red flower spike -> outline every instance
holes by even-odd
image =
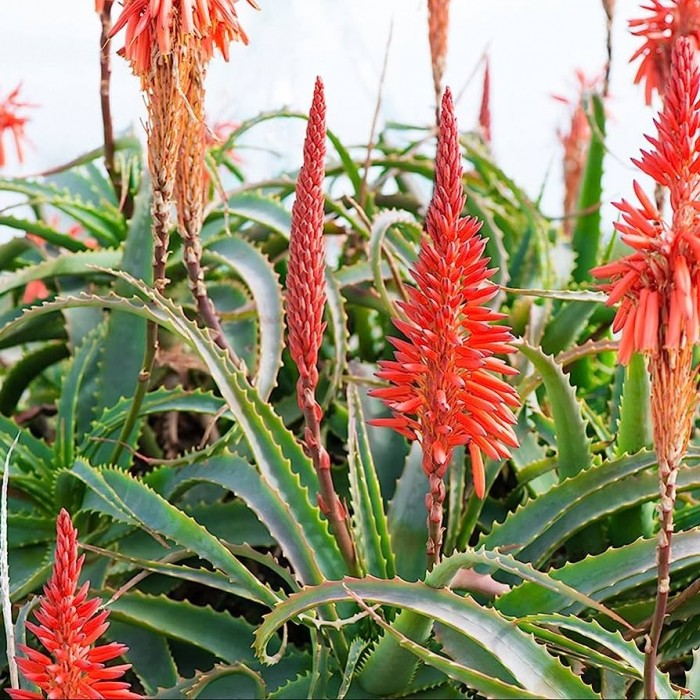
[[[6,165],[6,154],[4,142],[7,132],[13,141],[18,161],[22,164],[24,155],[24,143],[26,139],[24,130],[29,118],[20,114],[22,109],[35,106],[19,100],[20,84],[6,97],[0,100],[0,169]]]
[[[677,42],[672,55],[671,70],[663,109],[655,121],[658,137],[646,137],[653,148],[633,162],[660,185],[668,187],[673,215],[670,225],[663,221],[655,205],[635,181],[634,188],[639,206],[624,200],[615,204],[623,219],[614,224],[623,241],[634,249],[634,253],[591,271],[594,277],[611,280],[601,287],[608,292],[608,306],[620,302],[613,328],[622,332],[619,353],[620,362],[627,364],[634,351],[655,355],[661,348],[675,350],[697,342],[700,314],[696,290],[700,288],[700,241],[697,234],[700,217],[696,203],[700,195],[700,74],[694,60],[695,47],[691,40],[681,38]]]
[[[516,391],[495,374],[510,374],[515,371],[493,355],[512,351],[510,329],[494,323],[504,317],[483,305],[497,293],[497,288],[488,281],[496,270],[488,270],[488,259],[482,257],[486,242],[479,236],[480,223],[474,218],[460,216],[465,202],[462,183],[461,155],[451,92],[447,90],[443,96],[436,162],[436,177],[434,194],[426,216],[426,232],[417,261],[411,273],[416,285],[409,292],[409,301],[401,304],[408,320],[393,322],[408,340],[389,339],[396,348],[395,360],[380,362],[379,378],[390,381],[392,386],[374,390],[370,394],[382,399],[392,412],[392,418],[370,421],[375,425],[391,427],[411,439],[417,439],[423,448],[423,470],[442,479],[457,445],[468,445],[472,464],[474,488],[479,498],[485,495],[485,482],[482,452],[493,458],[509,457],[508,447],[518,446],[511,424],[516,422],[509,407],[519,405]],[[430,491],[439,495],[436,484]]]
[[[116,681],[131,667],[128,663],[105,668],[105,663],[123,655],[128,648],[115,642],[96,647],[91,646],[107,629],[108,610],[97,611],[102,603],[98,598],[87,600],[89,584],[85,583],[78,590],[78,583],[84,558],[77,555],[77,533],[66,510],[61,510],[57,520],[57,542],[52,576],[45,586],[36,617],[39,624],[26,623],[27,628],[36,635],[46,650],[47,655],[23,645],[19,646],[25,657],[17,657],[18,667],[27,680],[37,685],[47,695],[23,690],[6,690],[13,700],[35,700],[45,698],[109,698],[115,700],[138,700],[140,696],[130,691],[128,682]]]
[[[287,288],[286,307],[290,353],[299,370],[301,381],[298,391],[300,407],[305,401],[303,394],[304,387],[314,391],[318,381],[317,360],[325,326],[323,315],[326,298],[324,273],[325,265],[325,252],[323,236],[324,197],[322,187],[325,174],[325,114],[326,110],[322,80],[317,78],[307,126],[306,138],[304,144],[303,166],[298,176],[295,201],[292,208],[292,222],[289,249],[289,259],[286,283]]]
[[[126,0],[123,10],[110,33],[112,37],[126,27],[126,42],[124,53],[138,75],[144,76],[148,73],[154,47],[163,55],[171,53],[174,35],[190,35],[200,42],[207,57],[211,57],[215,48],[219,49],[226,60],[228,60],[228,46],[231,41],[240,40],[247,44],[247,36],[240,26],[234,5],[237,0]],[[257,8],[255,0],[247,0],[250,5]]]
[[[692,40],[693,49],[700,49],[700,0],[648,0],[649,4],[642,7],[651,13],[643,18],[629,20],[630,31],[633,35],[643,37],[644,42],[629,61],[634,61],[641,56],[641,61],[635,79],[635,83],[644,83],[645,101],[650,105],[654,90],[663,97],[666,93],[671,71],[671,56],[676,40],[681,37],[687,37]]]
[[[485,63],[482,90],[482,97],[479,115],[479,125],[485,141],[490,144],[492,139],[491,126],[490,95],[490,66],[488,54],[485,59]]]

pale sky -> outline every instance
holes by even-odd
[[[329,126],[348,142],[363,143],[367,140],[391,18],[394,28],[382,113],[383,119],[429,123],[434,110],[427,37],[425,0],[258,0],[261,12],[254,11],[243,1],[238,6],[240,19],[250,38],[250,47],[233,46],[230,64],[217,59],[210,69],[208,88],[210,113],[217,119],[239,120],[286,104],[296,109],[308,109],[315,75],[321,74],[326,84]],[[552,99],[552,94],[574,95],[576,67],[592,75],[602,70],[605,58],[604,16],[601,0],[453,0],[446,81],[459,93],[487,47],[491,57],[493,135],[495,153],[502,168],[534,197],[551,169],[543,200],[545,213],[556,214],[561,210],[560,153],[555,129],[564,125],[564,107]],[[99,23],[91,0],[0,0],[0,94],[5,94],[21,80],[25,99],[40,104],[27,130],[32,142],[24,169],[11,164],[4,174],[30,173],[55,166],[99,145],[101,132],[98,95],[98,63]],[[649,132],[654,111],[644,106],[641,88],[631,85],[635,68],[627,61],[640,42],[626,32],[627,19],[640,14],[637,0],[617,0],[609,130],[611,154],[606,165],[606,199],[617,199],[632,193],[631,177],[638,177],[628,158],[638,155],[645,131]],[[261,165],[256,150],[244,154],[249,169],[262,177],[271,166],[295,167],[301,159],[299,129],[279,125],[251,134],[253,144],[278,150],[283,158]],[[112,83],[116,130],[141,129],[143,106],[136,81],[122,59],[115,57]],[[462,128],[470,128],[476,121],[480,96],[480,76],[471,82],[456,110]]]

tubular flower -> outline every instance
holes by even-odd
[[[98,611],[102,601],[98,598],[87,599],[89,581],[77,589],[84,556],[77,556],[77,533],[66,510],[61,510],[57,520],[57,541],[53,573],[44,590],[36,617],[39,624],[26,623],[27,629],[34,633],[47,651],[48,655],[20,644],[26,657],[16,659],[19,668],[26,678],[38,686],[47,695],[23,690],[7,690],[12,700],[28,700],[44,698],[105,698],[130,700],[141,697],[129,690],[129,684],[118,680],[131,666],[127,664],[105,667],[105,663],[122,655],[127,649],[123,644],[115,643],[93,647],[94,642],[108,629],[108,610]]]
[[[622,331],[619,354],[621,363],[627,364],[634,351],[657,354],[662,350],[677,351],[698,341],[700,330],[700,240],[698,236],[700,184],[700,103],[698,99],[700,75],[694,61],[694,48],[689,39],[679,39],[673,53],[671,73],[663,109],[657,120],[658,137],[646,137],[652,146],[651,151],[642,151],[641,159],[632,161],[660,185],[668,188],[673,215],[670,225],[663,221],[655,205],[637,183],[633,183],[639,206],[624,200],[614,205],[621,211],[622,220],[614,224],[623,241],[635,251],[630,255],[593,270],[592,274],[598,278],[607,278],[611,281],[601,287],[609,293],[608,305],[620,304],[613,326],[613,331]]]
[[[652,95],[655,90],[662,97],[666,92],[671,69],[671,57],[673,46],[679,37],[690,37],[694,50],[700,48],[700,0],[649,0],[649,4],[642,7],[651,13],[643,18],[629,20],[629,26],[632,34],[643,38],[644,42],[629,60],[634,61],[641,56],[641,61],[635,79],[635,83],[644,83],[646,104],[651,104]]]
[[[26,137],[24,131],[25,126],[28,121],[28,117],[20,115],[20,110],[34,105],[19,100],[20,84],[4,99],[0,99],[0,169],[6,164],[6,155],[4,143],[5,137],[5,133],[8,131],[13,140],[18,160],[21,164],[23,161],[23,143]]]
[[[509,448],[518,445],[512,425],[515,421],[510,408],[519,404],[515,390],[498,376],[517,372],[494,355],[512,351],[510,329],[493,323],[503,319],[504,315],[491,310],[484,304],[497,294],[497,287],[487,281],[496,271],[488,269],[488,259],[483,257],[486,241],[479,235],[480,221],[470,217],[460,217],[465,201],[462,184],[461,157],[451,92],[447,89],[442,101],[434,194],[426,216],[426,233],[412,275],[416,285],[408,289],[408,302],[400,303],[407,320],[393,320],[406,339],[390,338],[395,348],[395,360],[380,362],[379,378],[390,381],[392,386],[375,390],[371,394],[382,399],[392,412],[392,418],[375,419],[372,424],[390,427],[410,439],[419,441],[423,451],[423,470],[430,475],[442,480],[456,446],[467,444],[471,457],[474,486],[477,496],[484,497],[485,483],[482,453],[493,459],[510,457]]]
[[[211,58],[214,48],[218,48],[228,61],[228,44],[235,40],[248,41],[247,36],[240,26],[234,4],[236,0],[126,0],[122,13],[112,29],[111,37],[126,27],[124,54],[139,75],[146,75],[150,66],[154,45],[162,55],[168,55],[173,50],[173,36],[190,35],[199,40],[207,56]],[[254,0],[247,0],[252,6],[257,7]]]

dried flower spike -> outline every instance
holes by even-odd
[[[641,57],[641,61],[635,79],[635,83],[644,83],[645,101],[650,104],[654,92],[664,96],[668,85],[671,67],[671,54],[676,41],[680,37],[690,37],[694,50],[700,48],[700,0],[648,0],[649,4],[642,7],[651,14],[641,18],[630,20],[629,25],[632,34],[643,38],[644,42],[631,58],[631,62]]]
[[[106,668],[105,663],[123,655],[127,648],[123,645],[115,642],[100,646],[92,646],[108,627],[108,610],[99,611],[101,599],[87,599],[89,581],[77,588],[84,557],[77,554],[77,533],[66,510],[61,510],[57,520],[57,538],[53,574],[44,588],[36,618],[39,624],[26,623],[27,629],[34,633],[47,651],[45,654],[23,645],[19,647],[27,657],[17,658],[17,663],[25,678],[38,686],[47,695],[23,690],[7,690],[12,700],[31,700],[45,698],[104,698],[129,700],[141,697],[130,691],[128,683],[118,680],[130,667],[129,663]]]
[[[323,315],[326,300],[325,281],[325,249],[323,235],[324,198],[323,190],[326,130],[325,125],[326,108],[322,80],[317,78],[305,136],[303,163],[296,185],[296,198],[293,205],[286,284],[286,312],[290,353],[299,371],[297,386],[297,400],[305,419],[305,447],[314,464],[319,481],[319,506],[330,522],[332,530],[350,570],[356,572],[356,558],[346,519],[346,512],[334,489],[330,469],[330,458],[322,442],[320,430],[322,410],[315,397],[319,377],[317,363],[325,326]]]
[[[19,99],[20,84],[6,97],[0,100],[0,169],[6,164],[6,154],[4,142],[7,132],[13,140],[18,161],[22,164],[24,155],[23,146],[26,138],[24,129],[29,118],[20,114],[21,110],[35,106],[29,103],[23,102]]]
[[[465,200],[462,183],[461,155],[451,92],[447,89],[442,101],[436,165],[435,191],[426,217],[426,232],[412,275],[416,285],[408,289],[409,301],[400,305],[408,319],[393,321],[407,339],[390,339],[395,348],[395,360],[380,362],[379,378],[389,381],[393,385],[371,392],[391,409],[392,417],[372,420],[374,425],[391,427],[410,439],[419,441],[423,451],[423,468],[432,483],[428,506],[432,523],[440,516],[444,488],[442,480],[457,445],[467,445],[471,458],[474,490],[481,499],[485,494],[485,480],[482,453],[493,459],[509,458],[509,448],[518,444],[512,425],[515,420],[510,408],[520,405],[515,390],[496,375],[517,373],[495,354],[512,352],[510,329],[494,323],[505,317],[484,305],[497,294],[498,288],[487,280],[496,272],[488,269],[488,259],[483,257],[485,241],[479,234],[480,222],[474,218],[460,216]],[[433,546],[439,549],[439,540],[433,539]]]

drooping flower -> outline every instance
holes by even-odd
[[[472,217],[460,217],[465,201],[462,182],[461,154],[451,92],[447,89],[442,101],[434,194],[426,216],[425,231],[418,258],[411,273],[416,285],[408,289],[409,301],[400,304],[407,318],[393,320],[406,339],[390,338],[395,349],[395,360],[380,362],[379,378],[389,381],[392,386],[373,390],[372,395],[382,399],[392,412],[392,418],[375,419],[372,424],[390,427],[412,440],[419,440],[423,453],[423,468],[426,474],[442,480],[457,445],[467,445],[471,457],[474,488],[479,497],[484,497],[485,481],[482,453],[493,459],[510,457],[509,448],[518,445],[512,425],[515,421],[510,408],[519,404],[515,390],[498,376],[517,372],[495,355],[511,352],[512,332],[504,325],[494,325],[505,317],[484,305],[497,294],[498,288],[488,280],[496,271],[488,269],[488,259],[483,257],[486,242],[479,234],[480,222]]]
[[[663,221],[656,206],[637,182],[633,183],[639,205],[623,200],[615,205],[622,212],[622,220],[614,224],[622,240],[633,249],[634,253],[591,271],[595,277],[611,280],[601,288],[609,292],[608,305],[620,303],[613,326],[614,331],[622,331],[619,354],[621,363],[627,364],[633,352],[658,353],[661,349],[676,350],[698,342],[700,330],[700,239],[698,235],[700,184],[700,74],[694,60],[694,47],[689,39],[680,39],[674,49],[671,75],[662,111],[657,120],[658,136],[646,138],[652,146],[651,151],[642,151],[641,158],[632,162],[660,185],[668,188],[673,215],[670,223]]]
[[[234,5],[237,0],[126,0],[123,11],[111,32],[112,37],[126,27],[124,54],[133,66],[136,73],[143,76],[148,72],[154,47],[163,55],[169,55],[172,49],[174,37],[188,35],[197,39],[209,57],[217,47],[228,60],[228,45],[231,41],[240,40],[247,44],[247,36],[240,26]],[[252,6],[257,7],[254,0],[247,0]]]
[[[102,602],[99,598],[87,599],[89,581],[78,588],[78,583],[85,555],[77,556],[77,533],[66,510],[61,510],[57,520],[57,538],[53,574],[44,588],[36,618],[38,625],[27,621],[26,628],[35,634],[45,649],[46,654],[20,644],[20,649],[26,656],[17,658],[17,663],[25,678],[38,686],[47,695],[23,690],[7,690],[12,700],[34,700],[44,698],[108,698],[116,700],[137,700],[140,696],[129,690],[129,684],[118,680],[131,665],[125,664],[107,667],[105,663],[123,655],[127,648],[122,644],[114,642],[99,646],[92,646],[108,627],[108,610],[99,611]]]
[[[572,221],[571,217],[577,209],[581,183],[592,135],[589,118],[586,112],[586,106],[588,97],[600,88],[601,76],[589,78],[580,70],[576,70],[576,77],[578,85],[576,98],[572,99],[557,95],[553,98],[569,107],[570,113],[570,124],[568,130],[558,130],[558,136],[563,149],[564,191],[564,200],[563,205],[565,218],[564,227],[568,234],[572,231]]]
[[[649,4],[642,7],[650,13],[646,16],[628,21],[631,33],[644,39],[642,46],[635,52],[630,61],[642,57],[635,79],[635,83],[644,83],[645,101],[650,105],[654,91],[663,96],[666,91],[670,75],[672,50],[678,37],[690,37],[694,49],[700,49],[700,0],[648,0]]]
[[[6,163],[5,139],[8,134],[13,141],[18,161],[22,164],[24,156],[25,126],[29,119],[21,114],[21,110],[35,106],[20,99],[21,84],[14,88],[4,99],[0,99],[0,168],[4,167]]]

